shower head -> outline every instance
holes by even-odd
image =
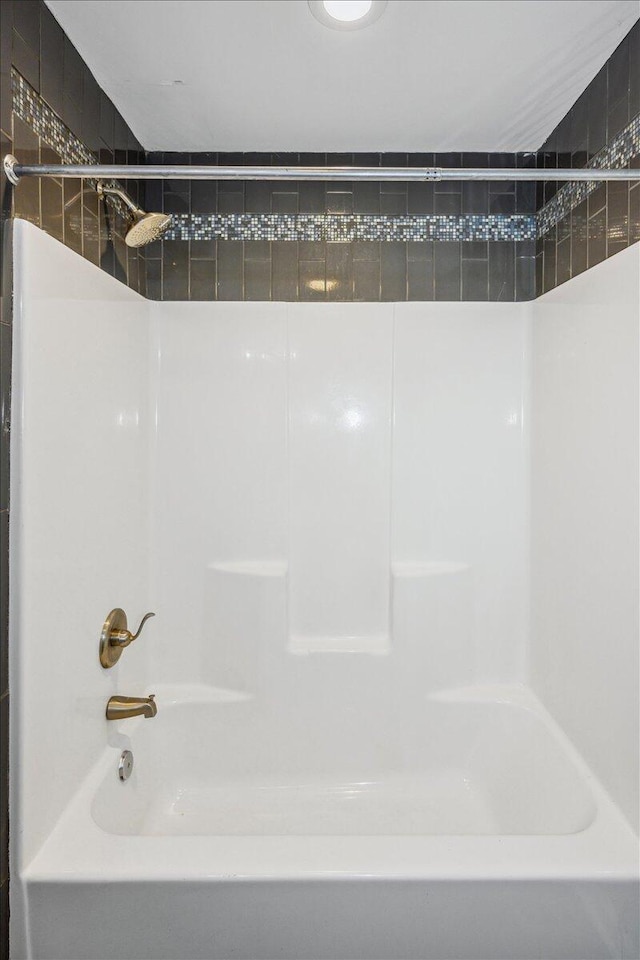
[[[155,212],[147,213],[135,205],[125,192],[116,187],[105,186],[99,181],[96,189],[100,197],[111,195],[119,197],[125,204],[131,212],[131,224],[124,239],[128,246],[135,248],[144,246],[161,237],[169,227],[172,219],[170,215]]]

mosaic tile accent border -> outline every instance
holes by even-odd
[[[12,67],[11,74],[12,96],[12,105],[14,113],[33,130],[35,134],[60,156],[62,164],[98,164],[98,158],[67,126],[18,72]],[[117,197],[107,197],[106,201],[122,216],[126,218],[130,216],[125,204]],[[95,189],[97,181],[87,178],[86,183],[90,188]],[[109,180],[108,185],[122,186],[116,181]]]
[[[12,68],[11,75],[13,102],[13,110],[21,120],[29,125],[37,136],[43,140],[60,156],[63,163],[78,164],[93,164],[98,162],[96,156],[72,132],[17,71]]]
[[[542,237],[598,186],[596,180],[565,184],[537,214],[445,216],[441,215],[399,216],[324,214],[173,214],[173,227],[166,235],[167,240],[310,241],[319,242],[380,241],[385,242],[410,241],[524,241]],[[97,158],[68,128],[22,76],[12,69],[13,110],[43,140],[59,154],[63,163],[97,164]],[[640,114],[588,163],[589,167],[622,167],[640,152]],[[127,211],[117,198],[108,198],[124,215]]]
[[[578,182],[566,182],[549,202],[536,213],[537,226],[537,236],[542,237],[554,226],[564,218],[601,184],[597,181],[582,181]],[[625,167],[634,156],[640,155],[640,113],[601,150],[586,164],[587,168],[616,168]]]
[[[439,215],[401,216],[326,214],[173,214],[173,225],[166,235],[166,240],[307,241],[313,242],[394,241],[515,241],[536,239],[535,215],[482,215],[448,216]]]

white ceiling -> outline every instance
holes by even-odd
[[[640,16],[640,0],[390,0],[380,20],[365,29],[345,33],[326,28],[312,17],[306,0],[47,0],[47,4],[146,149],[193,151],[512,151],[537,149]]]

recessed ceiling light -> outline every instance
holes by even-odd
[[[369,13],[373,5],[373,0],[323,0],[323,5],[327,13],[336,20],[343,22],[352,22],[361,19]]]
[[[386,6],[387,0],[308,0],[309,7],[315,18],[324,25],[339,30],[351,30],[365,27],[376,21],[380,17]]]

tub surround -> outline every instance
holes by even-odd
[[[17,487],[12,621],[20,635],[11,675],[18,699],[12,802],[25,831],[13,840],[15,958],[188,957],[269,957],[386,958],[532,960],[536,953],[571,960],[634,960],[638,953],[637,839],[628,820],[635,800],[626,749],[633,753],[637,707],[625,643],[633,633],[635,582],[627,554],[638,531],[628,524],[637,475],[637,439],[629,441],[638,374],[633,365],[639,248],[632,248],[534,304],[176,304],[145,301],[28,223],[16,223],[20,291],[15,375],[26,402],[14,435],[14,463],[27,482]],[[595,404],[615,462],[625,449],[636,473],[619,480],[612,517],[606,464],[573,504],[570,528],[598,533],[590,519],[597,513],[619,549],[584,570],[560,570],[571,530],[558,542],[552,471],[564,462],[550,447],[576,426],[574,445],[582,445],[580,421],[546,423],[549,398],[591,379],[611,325],[596,304],[615,301],[617,353],[598,367],[600,397],[617,390],[618,404]],[[562,634],[547,635],[557,592],[547,580],[565,583],[569,595],[592,594],[617,634],[603,645],[617,698],[587,724],[603,631],[584,632],[575,602],[561,612]],[[26,595],[69,597],[69,562],[83,617],[67,622],[56,684],[33,644],[49,606],[27,604]],[[154,608],[146,637],[107,672],[97,663],[100,622],[115,602],[133,619]],[[109,696],[157,694],[158,716],[108,723],[103,714]],[[96,348],[103,358],[125,352],[131,369],[125,393],[91,376]],[[568,386],[554,380],[553,356],[574,342],[585,310],[588,335],[579,353],[572,351]],[[533,540],[534,619],[528,632],[529,483],[533,483],[533,509],[545,515]],[[562,693],[568,667],[557,658],[578,644],[575,666],[585,692]],[[53,521],[64,524],[54,570],[40,562]],[[117,551],[95,552],[86,541],[87,522],[104,532]],[[134,775],[123,785],[115,774],[123,748],[135,753]],[[47,494],[40,488],[61,450],[67,464]],[[90,484],[74,485],[87,458],[97,473]],[[29,790],[49,763],[51,792]],[[127,468],[116,477],[99,472],[104,457]],[[602,728],[616,729],[620,750],[606,750]],[[38,734],[33,717],[47,716],[47,737]],[[66,683],[69,714],[55,712]],[[69,355],[61,329],[77,344]]]

